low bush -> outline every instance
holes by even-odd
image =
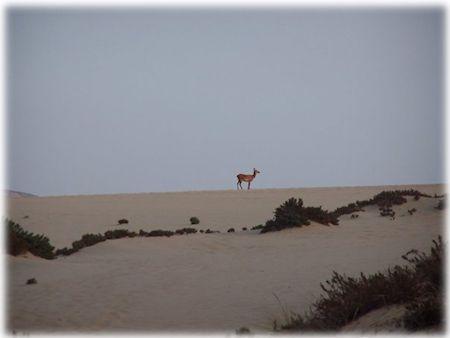
[[[29,248],[28,244],[24,239],[19,237],[15,232],[9,231],[8,235],[7,250],[8,254],[15,256],[25,253],[29,250]]]
[[[432,196],[413,189],[407,190],[383,191],[377,194],[372,198],[367,200],[357,201],[355,203],[351,203],[346,206],[337,208],[333,213],[338,217],[347,214],[351,214],[360,211],[364,211],[363,207],[374,205],[381,207],[391,208],[394,205],[400,205],[407,202],[405,196],[412,196],[416,201],[421,197],[427,197],[432,198]]]
[[[395,211],[394,211],[389,207],[381,207],[379,208],[380,212],[380,216],[385,217],[394,217],[395,215]]]
[[[128,237],[133,233],[126,229],[117,229],[115,230],[110,230],[105,232],[104,235],[105,239],[107,240],[114,239],[118,239]]]
[[[240,328],[236,330],[236,334],[238,335],[245,334],[250,334],[250,329],[246,327],[240,327]]]
[[[227,231],[228,233],[235,232],[235,229],[233,228],[229,228]]]
[[[67,256],[72,254],[86,247],[92,246],[99,243],[107,240],[118,239],[128,237],[135,237],[139,235],[135,232],[125,229],[108,230],[103,234],[86,234],[82,236],[80,240],[72,242],[72,247],[70,248],[65,247],[61,249],[56,250],[55,254],[58,256]],[[143,230],[140,230],[139,234],[143,233]]]
[[[49,239],[45,236],[40,234],[35,234],[31,232],[25,230],[18,224],[6,218],[5,224],[6,222],[8,235],[7,237],[9,241],[8,246],[8,253],[13,254],[19,254],[27,250],[33,254],[42,258],[49,259],[55,259],[54,248],[50,243]]]
[[[351,203],[346,206],[340,207],[336,209],[333,213],[336,217],[339,217],[343,215],[355,213],[354,212],[364,211],[362,208],[362,203],[359,201],[355,202],[357,203]]]
[[[263,224],[259,224],[257,225],[252,227],[251,230],[260,230],[264,228],[264,225]]]
[[[188,234],[197,233],[197,230],[193,228],[181,228],[183,229],[179,229],[175,231],[175,234],[183,235],[184,234]]]
[[[34,278],[30,278],[32,279],[28,279],[26,283],[27,285],[36,284],[37,284],[37,280]]]
[[[335,214],[322,209],[322,207],[304,207],[302,199],[290,198],[275,210],[273,219],[267,221],[264,227],[262,228],[261,233],[264,233],[272,231],[278,231],[286,228],[299,227],[310,224],[310,221],[314,221],[326,225],[330,224],[338,225],[338,220]]]
[[[119,225],[125,224],[127,224],[130,222],[126,219],[122,219],[118,220],[118,222]]]
[[[333,213],[326,211],[328,210],[323,210],[321,206],[319,207],[306,207],[305,209],[306,217],[310,220],[324,225],[328,225],[330,224],[335,225],[339,225],[337,216]]]
[[[190,220],[191,225],[195,225],[200,223],[200,222],[199,218],[195,217],[191,217]]]
[[[148,237],[160,237],[164,236],[166,237],[170,237],[174,235],[174,233],[173,231],[163,230],[154,230],[149,233],[148,232]]]
[[[247,231],[247,229],[248,228],[244,227],[243,226],[242,231]]]
[[[208,234],[213,233],[220,233],[220,231],[216,231],[210,230],[209,228],[204,232]]]
[[[401,257],[408,262],[408,266],[395,266],[389,269],[384,273],[379,272],[371,275],[360,274],[360,277],[353,278],[333,272],[332,278],[326,281],[326,285],[320,284],[324,293],[303,316],[293,313],[288,317],[285,324],[281,325],[281,330],[306,331],[335,331],[348,323],[373,310],[387,305],[400,304],[405,304],[407,310],[403,320],[404,326],[411,330],[425,329],[431,326],[438,326],[442,324],[443,295],[442,291],[443,281],[443,261],[444,249],[440,236],[438,241],[434,241],[430,254],[420,253],[416,250],[412,250]]]

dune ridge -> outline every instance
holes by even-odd
[[[242,226],[251,227],[272,217],[273,209],[290,197],[301,197],[307,206],[320,206],[330,210],[355,201],[369,198],[389,187],[354,187],[350,188],[320,188],[186,193],[106,196],[15,198],[8,201],[8,216],[30,231],[47,234],[56,247],[63,247],[87,233],[98,233],[117,228],[117,221],[123,217],[131,221],[125,227],[130,230],[176,229],[190,226],[188,218],[195,216],[201,219],[197,229],[219,229],[221,234],[197,234],[190,236],[131,238],[104,242],[84,249],[74,255],[50,261],[20,257],[9,257],[9,327],[19,332],[164,331],[233,331],[244,325],[256,333],[271,330],[273,321],[283,315],[274,293],[288,309],[301,313],[315,300],[320,292],[319,283],[329,278],[333,270],[351,275],[374,272],[402,262],[400,256],[412,248],[427,251],[432,240],[442,233],[444,211],[435,209],[438,200],[431,198],[407,199],[407,203],[394,207],[397,218],[380,217],[378,207],[368,207],[354,220],[347,214],[340,218],[340,225],[328,227],[313,223],[309,226],[260,235],[253,231],[240,231]],[[393,186],[400,190],[412,188],[431,195],[443,193],[443,185]],[[30,286],[24,285],[29,278],[37,278],[38,284]],[[236,228],[235,234],[225,232],[230,227]],[[418,209],[412,216],[407,211],[412,208]]]

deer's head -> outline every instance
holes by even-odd
[[[255,175],[260,173],[260,171],[259,171],[254,168],[252,169],[254,169],[254,173]]]

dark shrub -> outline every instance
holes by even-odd
[[[305,209],[306,217],[311,221],[312,221],[325,225],[333,224],[334,225],[338,225],[338,220],[336,215],[325,210],[323,210],[321,206],[319,207],[307,207],[303,209]]]
[[[208,229],[204,232],[209,234],[212,233],[220,233],[220,231],[213,231],[209,229]]]
[[[197,231],[196,229],[192,228],[181,228],[183,229],[179,229],[174,232],[177,234],[181,234],[179,235],[187,234],[196,233]]]
[[[200,222],[200,220],[196,217],[191,217],[190,219],[190,223],[193,225],[199,224]]]
[[[335,214],[322,209],[322,207],[303,207],[303,203],[302,199],[290,198],[275,210],[273,219],[267,221],[260,233],[265,233],[271,231],[278,231],[286,228],[299,227],[310,224],[310,220],[316,222],[326,225],[331,224],[338,225],[338,220]]]
[[[404,322],[405,328],[411,331],[415,331],[432,327],[440,326],[443,320],[443,304],[442,295],[436,294],[432,294],[432,295],[421,298],[414,299],[411,303],[406,306],[407,311],[404,318]]]
[[[360,216],[357,214],[352,214],[351,217],[353,219],[357,218]]]
[[[236,330],[236,333],[237,335],[242,334],[250,334],[250,329],[246,327],[240,327],[240,328]]]
[[[127,224],[130,222],[126,219],[122,219],[118,220],[118,222],[119,225],[125,224]]]
[[[29,232],[25,230],[18,224],[11,221],[7,219],[6,222],[8,234],[8,240],[14,241],[14,243],[9,243],[8,246],[9,253],[21,251],[25,246],[24,242],[25,242],[28,250],[34,255],[47,259],[55,259],[54,251],[54,247],[50,244],[49,240],[46,236]],[[14,249],[13,245],[17,245]],[[12,232],[15,235],[11,235]]]
[[[250,229],[253,230],[260,230],[264,228],[264,225],[263,224],[259,224],[259,225],[254,226]]]
[[[275,210],[273,219],[267,221],[265,225],[261,231],[261,233],[272,231],[277,231],[281,230],[285,228],[298,227],[305,225],[309,225],[310,223],[305,213],[302,199],[290,198]]]
[[[339,217],[346,214],[351,214],[355,212],[364,211],[362,208],[363,203],[359,201],[355,202],[357,203],[351,203],[346,206],[337,208],[333,213],[336,217]]]
[[[128,237],[130,233],[127,229],[115,229],[117,230],[112,230],[106,231],[104,235],[105,239],[117,239],[121,238]]]
[[[244,227],[243,226],[242,231],[247,231],[247,229],[248,228]]]
[[[387,305],[400,304],[406,304],[407,311],[404,318],[405,327],[414,330],[423,329],[431,326],[440,325],[442,321],[443,295],[442,291],[443,279],[443,266],[442,257],[444,248],[440,236],[438,241],[433,241],[434,245],[429,255],[412,250],[401,258],[409,262],[411,266],[395,266],[384,273],[379,272],[368,276],[361,273],[359,278],[347,277],[334,272],[332,278],[326,281],[326,286],[321,284],[324,294],[312,306],[310,311],[303,316],[296,314],[292,314],[281,328],[286,330],[317,331],[332,331],[337,330],[348,323],[373,310]]]
[[[403,194],[401,192],[397,191],[384,191],[374,196],[373,200],[378,206],[388,208],[392,207],[392,205],[400,205],[406,203],[407,201]]]
[[[85,247],[94,245],[100,242],[102,242],[106,240],[106,239],[103,235],[99,234],[87,234],[83,235],[80,241],[84,244]]]
[[[139,236],[136,232],[125,229],[118,229],[114,230],[105,231],[104,235],[100,234],[86,234],[82,236],[80,240],[74,241],[72,244],[72,248],[66,248],[56,250],[56,255],[63,255],[65,256],[70,255],[82,249],[99,243],[108,240],[123,238],[128,237],[134,237]],[[139,235],[143,237],[144,232],[148,236],[149,235],[142,230],[140,230]]]
[[[421,197],[432,197],[432,196],[419,192],[421,191],[410,189],[408,190],[382,191],[381,193],[375,195],[372,199],[360,201],[359,200],[354,203],[351,203],[346,206],[337,208],[333,213],[338,217],[346,214],[350,214],[359,211],[365,211],[361,208],[372,205],[377,205],[384,208],[390,208],[394,205],[400,205],[408,201],[406,199],[404,196],[413,196],[416,200]]]
[[[204,233],[204,230],[199,230],[200,233]]]
[[[19,238],[15,232],[9,231],[8,236],[7,250],[8,254],[15,256],[25,253],[29,250],[29,248],[28,244],[23,238]]]
[[[67,256],[72,254],[76,252],[77,251],[72,248],[70,248],[64,247],[64,248],[56,250],[55,255],[58,256],[62,255],[63,256]]]
[[[235,229],[233,228],[231,228],[227,230],[228,233],[235,232]]]
[[[143,237],[147,237],[149,233],[141,229],[139,231],[139,236]]]
[[[395,215],[395,211],[394,211],[389,207],[381,207],[379,208],[380,212],[380,216],[385,217],[389,216],[390,217],[394,217]]]
[[[34,278],[30,278],[32,279],[28,279],[26,283],[27,285],[36,284],[37,284],[37,280]]]
[[[153,230],[147,235],[150,237],[160,237],[164,236],[169,237],[174,235],[174,233],[173,231],[161,230]]]

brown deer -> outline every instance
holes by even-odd
[[[256,175],[260,173],[260,171],[259,171],[254,168],[253,169],[253,175],[247,174],[239,174],[238,173],[237,178],[238,179],[237,186],[238,191],[240,186],[241,189],[243,189],[241,184],[243,183],[241,182],[248,182],[248,190],[250,189],[250,185],[253,180],[256,176]]]

